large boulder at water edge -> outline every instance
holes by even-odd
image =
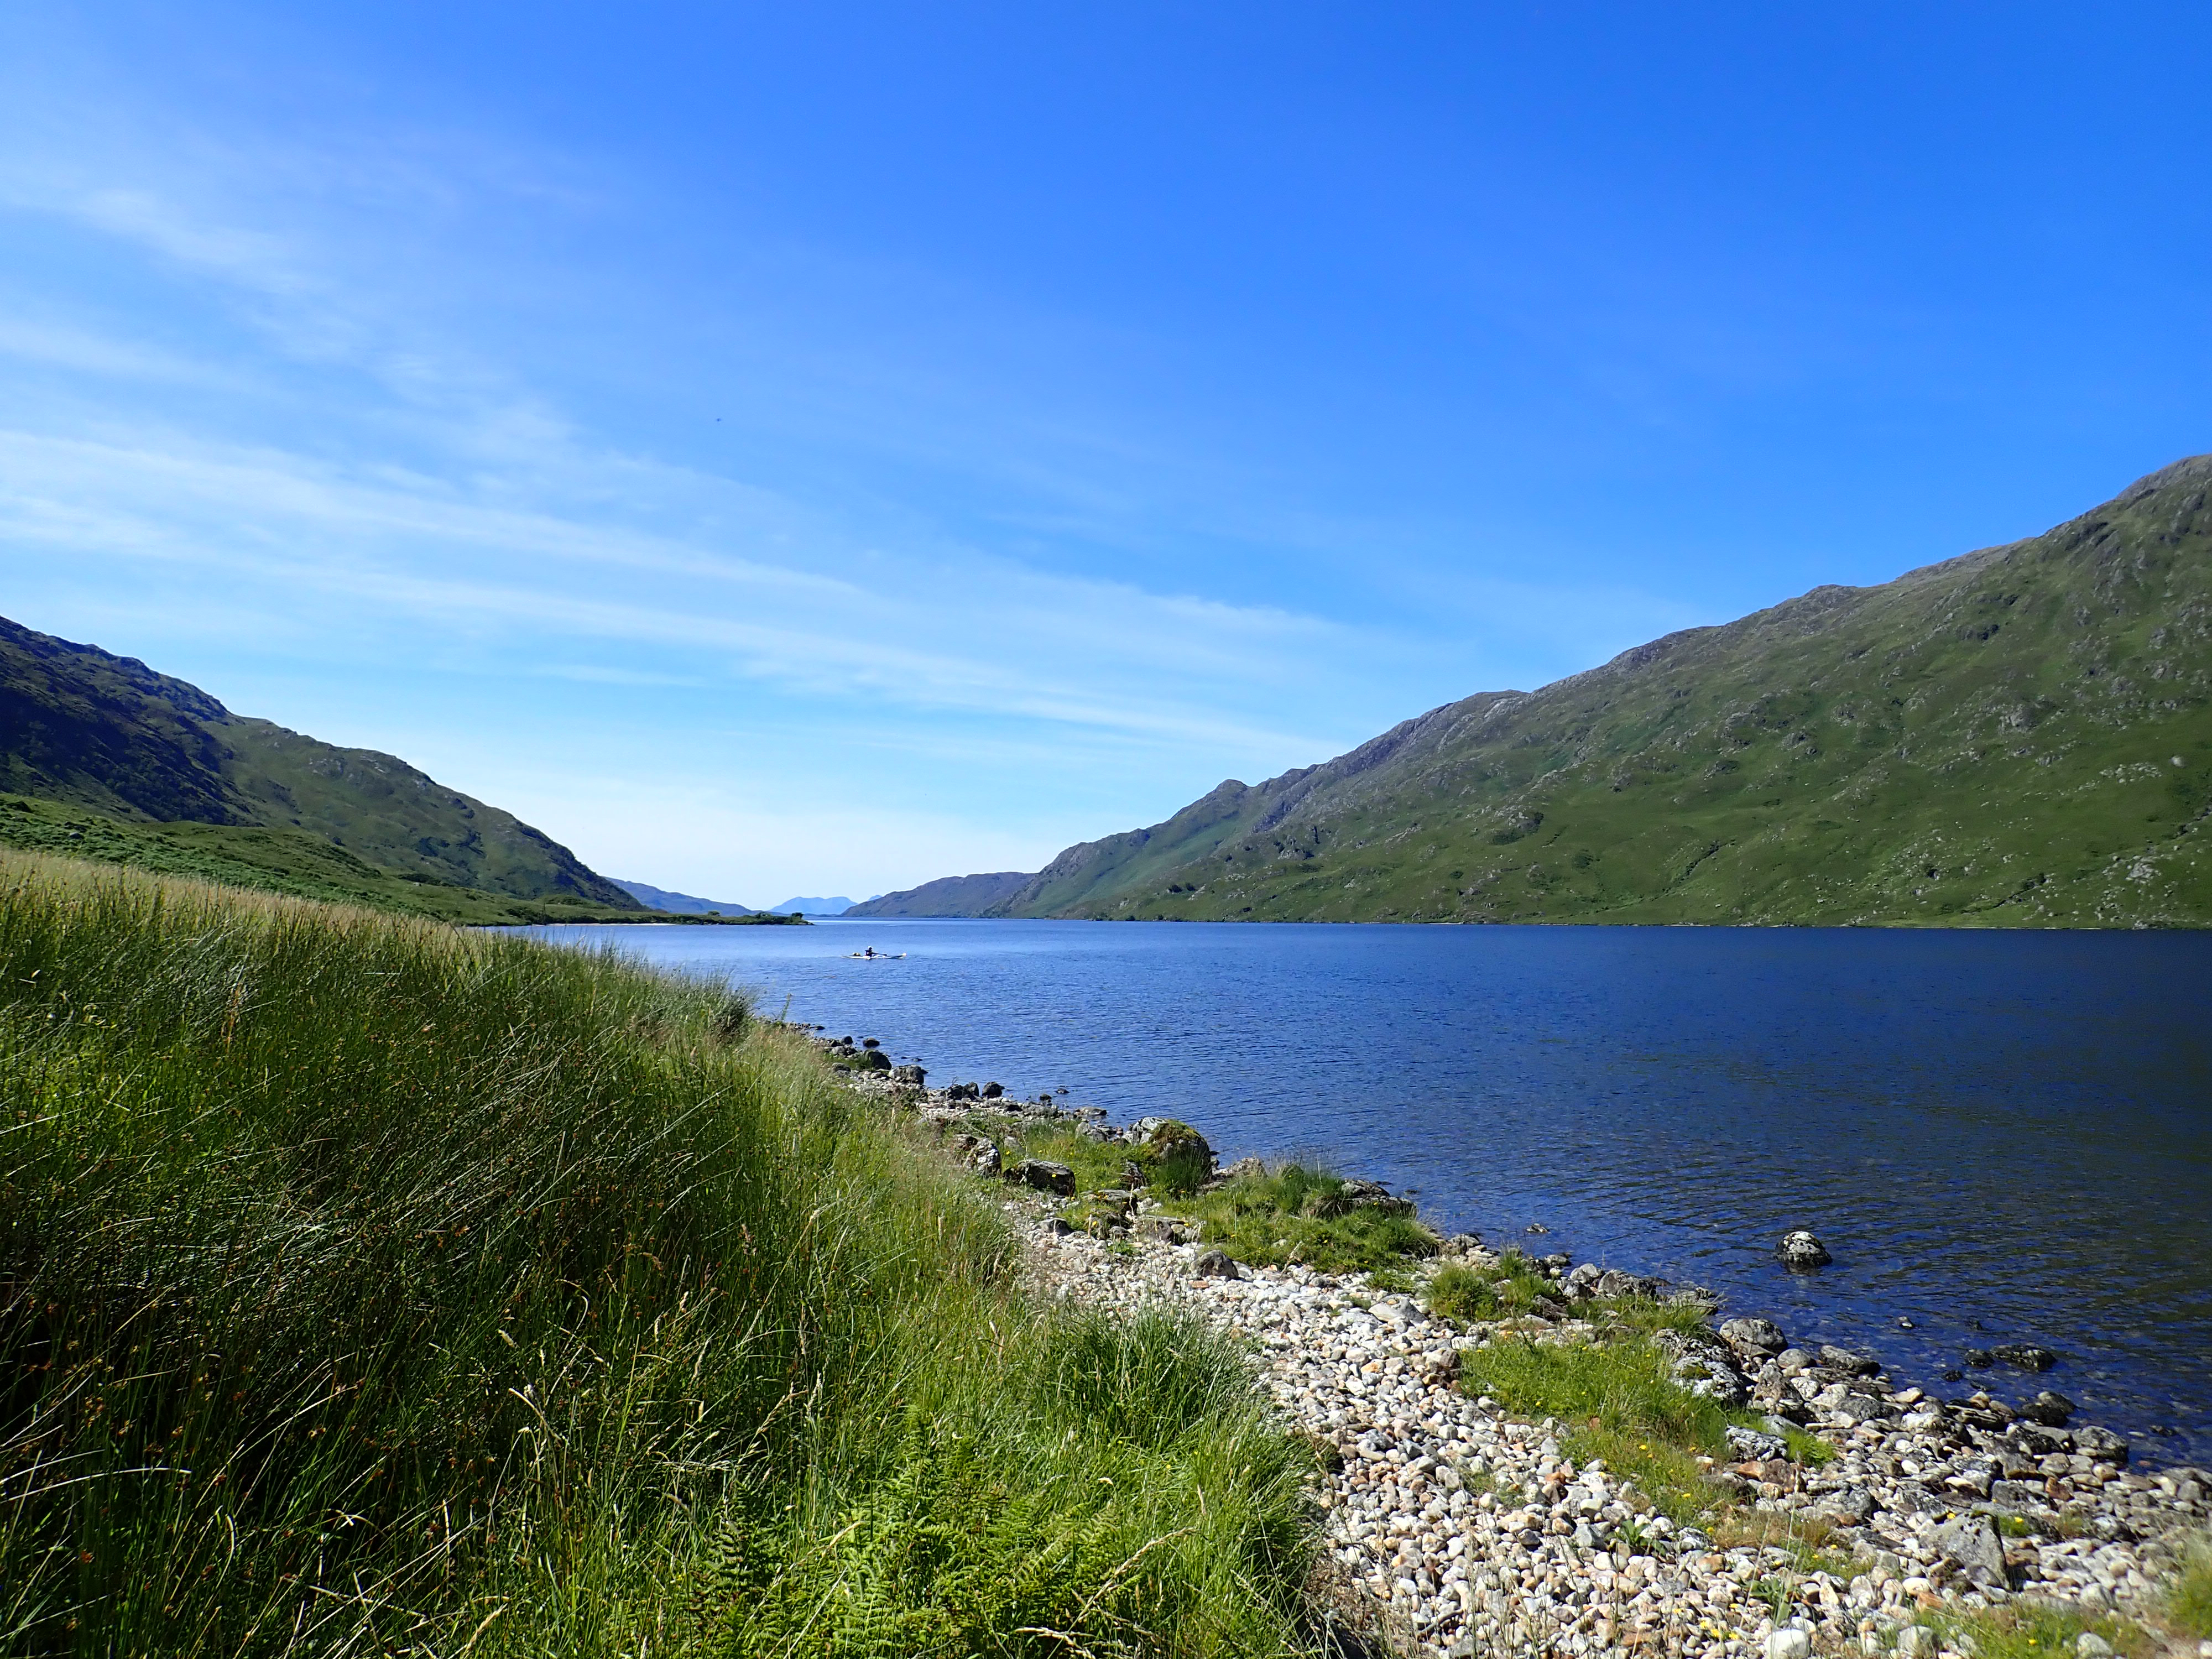
[[[1809,1231],[1800,1229],[1787,1233],[1777,1244],[1777,1255],[1785,1267],[1794,1272],[1811,1271],[1828,1265],[1832,1261],[1832,1256],[1820,1239]]]
[[[1132,1125],[1127,1133],[1127,1141],[1149,1152],[1155,1159],[1191,1158],[1203,1161],[1210,1174],[1214,1153],[1202,1134],[1194,1127],[1177,1120],[1158,1116],[1145,1116]]]
[[[1766,1357],[1780,1354],[1788,1346],[1784,1332],[1770,1320],[1758,1316],[1730,1318],[1718,1326],[1719,1334],[1740,1352]]]

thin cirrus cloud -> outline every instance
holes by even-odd
[[[988,352],[962,333],[992,298],[872,258],[763,240],[756,264],[773,280],[647,331],[656,295],[631,270],[521,265],[471,227],[523,221],[571,241],[651,188],[563,157],[471,136],[372,133],[265,145],[200,122],[187,143],[55,146],[33,112],[0,119],[0,217],[40,244],[46,266],[0,282],[0,544],[16,617],[211,679],[286,723],[408,754],[459,785],[529,811],[601,867],[695,890],[888,889],[948,872],[965,824],[979,865],[1038,864],[1066,842],[1164,815],[1230,772],[1253,778],[1335,754],[1447,692],[1479,690],[1490,678],[1390,615],[1421,605],[1488,614],[1493,634],[1548,627],[1571,663],[1592,625],[1561,589],[1412,590],[1389,567],[1390,528],[1298,517],[1267,501],[1264,472],[1097,398],[1046,393],[1020,376],[1166,349],[1120,325],[1006,301]],[[1268,600],[1179,548],[1199,540],[1366,568],[1363,604],[1330,606],[1291,580]],[[707,455],[696,438],[710,407],[673,368],[696,336],[750,447]],[[867,827],[827,836],[841,752],[871,766]],[[775,283],[830,272],[843,307],[811,315]],[[438,687],[471,680],[469,732],[441,723]],[[1639,638],[1632,593],[1598,626]],[[671,766],[727,769],[671,790]],[[689,810],[719,831],[676,833],[671,814]],[[654,782],[608,783],[650,755]],[[531,311],[518,322],[498,297],[528,291]],[[655,406],[691,404],[683,431]],[[916,497],[884,471],[929,478]]]
[[[1293,614],[1004,568],[953,572],[926,566],[896,570],[890,589],[675,541],[647,530],[575,520],[549,511],[468,501],[428,479],[361,479],[276,450],[214,452],[179,438],[135,446],[0,431],[0,531],[17,544],[224,576],[258,589],[367,605],[414,624],[481,627],[722,658],[736,673],[812,695],[971,710],[1255,750],[1311,745],[1313,738],[1226,718],[1214,701],[1188,696],[1188,682],[1282,683],[1297,653],[1353,643],[1352,631]],[[642,582],[659,600],[611,597],[592,580],[544,580],[555,567]],[[1186,684],[1180,697],[1125,683],[1172,666]],[[1038,674],[1042,656],[1076,676]],[[968,642],[956,652],[925,643],[950,637]]]

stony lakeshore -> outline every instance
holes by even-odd
[[[2071,1421],[2070,1402],[2042,1389],[2015,1406],[1979,1391],[1942,1401],[1891,1379],[1875,1357],[1829,1347],[1804,1351],[1766,1319],[1744,1316],[1661,1334],[1680,1385],[1765,1424],[1729,1428],[1728,1456],[1702,1460],[1715,1518],[1679,1526],[1597,1458],[1577,1463],[1565,1449],[1572,1425],[1519,1419],[1460,1385],[1461,1358],[1502,1342],[1586,1340],[1606,1297],[1668,1296],[1668,1286],[1550,1253],[1540,1260],[1558,1291],[1542,1312],[1463,1325],[1431,1316],[1416,1294],[1377,1286],[1367,1274],[1236,1264],[1139,1190],[1103,1221],[1091,1206],[1079,1231],[1063,1218],[1066,1167],[1003,1169],[995,1142],[976,1130],[1049,1121],[1109,1146],[1143,1131],[1110,1127],[1099,1110],[983,1097],[974,1084],[929,1090],[919,1068],[860,1066],[849,1084],[916,1114],[969,1167],[1014,1182],[1004,1207],[1026,1238],[1029,1271],[1046,1295],[1130,1310],[1156,1303],[1188,1310],[1243,1338],[1285,1423],[1322,1449],[1328,1599],[1364,1639],[1411,1656],[1669,1654],[1802,1659],[1813,1653],[1887,1653],[1968,1659],[1971,1642],[1943,1618],[2042,1600],[2087,1614],[2151,1622],[2178,1555],[2212,1520],[2212,1475],[2191,1468],[2137,1469],[2121,1436]],[[1504,1253],[1461,1234],[1416,1274],[1453,1262],[1480,1272],[1499,1267]],[[1829,1461],[1792,1460],[1784,1435],[1816,1437]],[[2112,1651],[2098,1635],[2081,1635],[2077,1659]],[[2013,1358],[2027,1379],[2049,1358],[2025,1349]],[[2175,1640],[2171,1650],[2212,1659],[2212,1643]],[[1783,1251],[1820,1248],[1794,1235]]]

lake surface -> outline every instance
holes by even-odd
[[[1768,1314],[1800,1343],[1828,1340],[1876,1351],[1900,1374],[1954,1395],[1974,1385],[1938,1381],[1972,1347],[2033,1340],[2063,1357],[2042,1380],[1999,1367],[1968,1376],[2008,1400],[2051,1385],[2136,1440],[2141,1460],[2212,1462],[2212,934],[1262,925],[895,920],[787,928],[551,927],[523,932],[618,949],[754,989],[763,1012],[821,1024],[927,1065],[933,1082],[999,1080],[1018,1096],[1066,1088],[1067,1103],[1106,1106],[1117,1121],[1158,1111],[1198,1124],[1224,1158],[1310,1150],[1414,1194],[1436,1225],[1715,1287],[1735,1312]],[[1794,1277],[1772,1261],[1774,1239],[1794,1226],[1813,1227],[1838,1258],[1821,1273]],[[904,960],[853,961],[864,945]]]

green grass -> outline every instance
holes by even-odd
[[[1599,1456],[1613,1473],[1632,1480],[1656,1507],[1679,1522],[1705,1514],[1717,1499],[1697,1459],[1726,1455],[1725,1429],[1732,1419],[1722,1407],[1671,1382],[1660,1350],[1639,1337],[1610,1342],[1498,1340],[1485,1348],[1462,1351],[1459,1387],[1470,1396],[1490,1395],[1515,1415],[1532,1419],[1555,1417],[1570,1431],[1566,1448],[1579,1461]]]
[[[1695,1300],[1656,1300],[1644,1297],[1592,1300],[1579,1311],[1599,1328],[1601,1337],[1607,1339],[1624,1334],[1650,1336],[1664,1330],[1687,1334],[1711,1334],[1711,1316],[1707,1306]]]
[[[1943,1645],[1980,1659],[2072,1659],[2080,1636],[2094,1632],[2111,1644],[2118,1654],[2134,1659],[2154,1650],[2156,1644],[2140,1626],[2122,1618],[2089,1615],[2065,1604],[2023,1598],[2000,1608],[1984,1612],[1947,1611],[1925,1613],[1917,1622],[1936,1632]]]
[[[1833,1446],[1819,1437],[1795,1425],[1785,1425],[1783,1437],[1788,1449],[1788,1455],[1792,1461],[1808,1467],[1820,1467],[1833,1462],[1838,1454]]]
[[[976,1116],[964,1125],[971,1133],[994,1139],[1006,1165],[1028,1158],[1065,1164],[1074,1175],[1079,1195],[1107,1189],[1129,1190],[1125,1167],[1133,1162],[1149,1172],[1148,1162],[1133,1149],[1118,1143],[1101,1143],[1072,1127],[1054,1123],[1010,1126],[1002,1120]]]
[[[1292,1161],[1278,1164],[1260,1174],[1237,1176],[1213,1192],[1169,1197],[1164,1207],[1200,1222],[1201,1241],[1221,1248],[1237,1260],[1254,1266],[1300,1263],[1330,1273],[1402,1267],[1408,1260],[1434,1255],[1438,1242],[1413,1216],[1352,1200],[1345,1179],[1311,1164]]]
[[[2212,1639],[2212,1534],[2195,1540],[2184,1553],[2173,1581],[2168,1589],[2163,1609],[2169,1622],[2195,1639]]]
[[[1559,1301],[1559,1286],[1539,1267],[1518,1250],[1507,1249],[1492,1267],[1479,1268],[1450,1262],[1438,1268],[1431,1281],[1425,1302],[1431,1312],[1462,1323],[1502,1319],[1530,1312],[1539,1298]]]
[[[635,909],[621,910],[558,891],[540,898],[520,898],[463,887],[425,868],[404,873],[372,865],[319,835],[303,830],[175,822],[151,823],[121,818],[85,807],[0,794],[0,847],[120,865],[160,874],[468,925],[507,925],[568,921],[637,921],[646,919]]]
[[[834,1084],[810,1046],[768,1023],[731,1019],[726,993],[529,942],[9,854],[0,865],[0,1650],[35,1653],[574,1655],[1268,1655],[1294,1651],[1311,1533],[1297,1491],[1310,1456],[1264,1415],[1234,1348],[1191,1325],[1046,1313],[1022,1299],[1004,1218],[895,1121]]]

